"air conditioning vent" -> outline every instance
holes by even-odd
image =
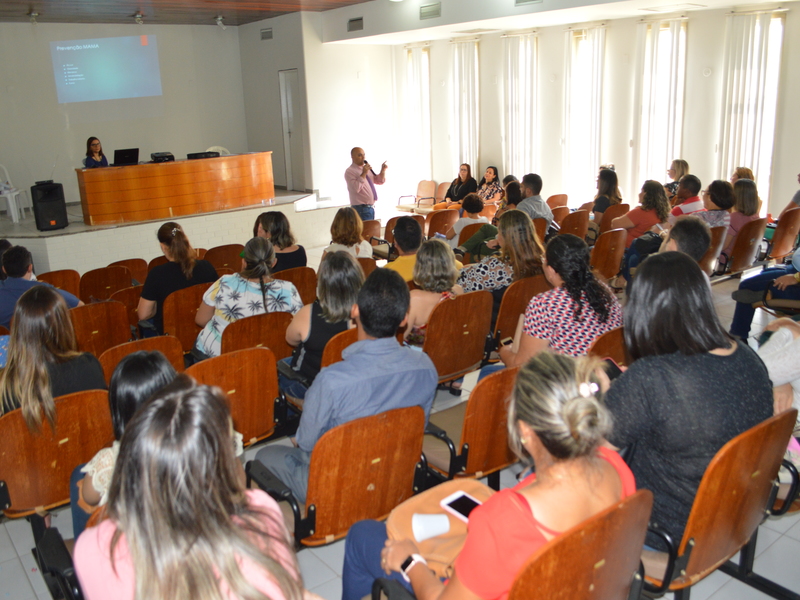
[[[273,39],[273,32],[272,28],[268,28],[264,29],[260,29],[260,38],[262,41],[265,40],[269,40]]]
[[[363,17],[352,19],[348,20],[347,31],[349,32],[362,31],[364,28]]]
[[[441,17],[441,2],[436,3],[424,5],[420,6],[420,20],[422,20]]]
[[[541,3],[544,1],[542,0],[515,0],[515,6],[522,6]]]

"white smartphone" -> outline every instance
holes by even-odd
[[[481,502],[463,491],[458,491],[441,500],[440,506],[446,511],[465,522],[468,522],[469,514],[477,507],[481,505]]]

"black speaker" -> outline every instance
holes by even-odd
[[[62,183],[43,183],[30,187],[36,226],[39,231],[44,231],[60,229],[67,227],[69,223],[67,217],[66,206]]]

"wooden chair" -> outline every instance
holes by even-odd
[[[128,318],[128,322],[134,337],[138,337],[138,325],[139,321],[138,314],[138,305],[140,300],[143,287],[142,285],[135,286],[124,288],[115,292],[111,295],[110,300],[120,302],[125,306]]]
[[[130,270],[132,278],[136,280],[139,285],[143,284],[146,278],[148,271],[148,264],[144,259],[138,258],[131,258],[110,263],[108,266],[122,266],[126,267]]]
[[[552,195],[547,198],[546,202],[551,209],[553,210],[559,207],[566,207],[568,200],[568,194],[555,194],[557,195]]]
[[[486,204],[483,209],[479,214],[479,216],[487,218],[490,223],[496,214],[498,209],[498,206],[494,204]]]
[[[365,278],[377,268],[377,264],[375,259],[373,258],[358,257],[357,260],[361,266],[365,276]]]
[[[278,385],[276,360],[272,351],[266,348],[251,348],[227,353],[199,362],[189,367],[185,372],[202,384],[218,386],[227,394],[235,430],[243,434],[244,445],[248,446],[271,435],[275,429],[275,405],[279,400],[280,393]]]
[[[86,304],[98,300],[107,300],[115,292],[128,287],[132,287],[132,277],[131,272],[127,267],[121,266],[111,266],[109,267],[101,268],[88,271],[81,276],[80,283],[80,293],[79,298]]]
[[[398,198],[397,207],[400,210],[411,210],[422,205],[432,205],[434,201],[436,186],[436,182],[431,180],[421,180],[418,184],[416,195],[403,195]],[[412,199],[410,203],[402,205],[400,201],[404,199]]]
[[[293,349],[286,341],[286,331],[294,316],[287,312],[273,312],[246,317],[228,325],[223,332],[221,344],[221,354],[227,353],[249,348],[269,348],[277,361],[292,355]]]
[[[613,359],[619,366],[626,366],[632,363],[628,357],[624,337],[624,327],[620,326],[612,329],[601,335],[593,342],[587,353],[588,355],[596,357],[600,359],[609,358]]]
[[[204,283],[188,287],[169,294],[164,302],[163,311],[163,330],[165,334],[175,336],[181,343],[184,353],[190,352],[195,345],[197,337],[201,329],[195,322],[196,314],[205,293],[212,284]]]
[[[589,211],[585,210],[578,210],[565,216],[560,225],[560,234],[570,234],[575,235],[581,239],[585,239],[588,232],[589,222]]]
[[[581,205],[578,209],[579,210],[587,210],[585,211],[593,212],[594,202],[593,200],[592,200]]]
[[[467,225],[463,228],[459,235],[457,245],[460,246],[468,240],[482,228],[485,223],[475,223]]]
[[[664,553],[646,552],[642,556],[649,582],[654,583],[656,588],[646,584],[646,594],[660,594],[671,590],[676,600],[688,599],[690,587],[717,569],[777,598],[797,598],[796,594],[752,572],[758,527],[767,515],[767,508],[772,506],[778,472],[797,417],[797,410],[793,409],[768,419],[731,440],[719,450],[706,469],[697,491],[682,539],[669,542],[671,561]],[[729,560],[740,551],[740,565],[734,564]],[[651,577],[656,572],[664,577],[659,580]]]
[[[342,354],[343,350],[358,340],[358,328],[352,328],[337,334],[330,339],[325,346],[321,361],[321,368],[324,368],[342,360]]]
[[[630,209],[628,204],[624,203],[609,206],[603,214],[603,217],[599,225],[599,234],[601,234],[611,230],[612,226],[611,224],[613,220],[628,213]]]
[[[532,297],[553,288],[544,275],[536,275],[536,276],[524,278],[514,282],[506,289],[501,301],[493,333],[495,340],[499,343],[500,339],[514,336],[520,316],[524,313]]]
[[[299,293],[303,304],[312,304],[316,299],[317,276],[314,270],[310,267],[298,267],[285,270],[273,274],[273,278],[292,282],[295,286]]]
[[[506,401],[510,396],[520,367],[503,369],[482,379],[470,394],[468,402],[462,402],[451,408],[431,414],[423,444],[423,452],[426,457],[431,475],[437,483],[454,477],[469,477],[482,478],[487,476],[490,487],[499,491],[501,470],[516,462],[517,458],[508,446]]]
[[[148,273],[154,268],[170,261],[164,256],[162,255],[151,260],[148,264]]]
[[[317,546],[330,543],[344,536],[355,522],[366,519],[384,519],[392,509],[415,493],[415,474],[421,454],[425,418],[422,408],[415,406],[388,411],[349,422],[327,431],[315,445],[311,458],[305,512],[300,506],[288,488],[258,461],[247,462],[248,487],[251,479],[277,500],[284,500],[290,503],[294,517],[294,534],[296,542],[308,546]]]
[[[142,351],[152,352],[157,351],[164,355],[177,372],[184,372],[184,365],[183,350],[178,339],[172,336],[164,335],[127,342],[110,348],[102,353],[98,359],[103,369],[106,382],[109,384],[114,371],[123,358],[135,352]]]
[[[435,195],[434,204],[444,202],[448,190],[451,184],[450,180],[441,183],[437,186]]]
[[[10,330],[7,328],[1,325],[0,326],[0,335],[10,335]]]
[[[492,306],[492,294],[487,291],[477,291],[461,295],[450,301],[438,304],[433,310],[429,319],[423,350],[430,357],[437,369],[440,383],[454,380],[474,370],[480,366],[484,353],[486,337],[490,331]]]
[[[379,220],[368,220],[363,222],[362,239],[367,241],[376,246],[380,242],[372,239],[373,237],[380,239],[381,235],[381,225]]]
[[[70,293],[77,297],[80,297],[80,283],[81,277],[77,271],[69,269],[60,270],[37,274],[37,280],[47,283],[57,288]]]
[[[711,239],[709,247],[699,263],[702,270],[709,276],[713,275],[716,269],[717,260],[722,251],[726,237],[728,228],[724,226],[711,228]]]
[[[224,275],[232,275],[237,272],[230,268],[224,267],[219,267],[215,269],[217,273],[218,277],[222,277]]]
[[[203,248],[195,248],[196,255],[198,259],[204,259],[205,256],[207,252],[207,249]]]
[[[623,255],[624,255],[627,233],[625,229],[613,229],[599,235],[592,250],[591,255],[590,263],[597,277],[606,281],[617,275],[619,271]]]
[[[547,232],[548,224],[546,219],[542,218],[533,219],[533,223],[536,236],[543,245],[545,244],[545,239]]]
[[[239,271],[242,263],[242,259],[240,255],[244,248],[243,244],[228,244],[211,248],[207,250],[204,256],[204,260],[209,261],[215,269],[222,268],[227,268],[231,269],[235,272]]]
[[[800,207],[787,210],[779,220],[773,234],[766,257],[767,260],[779,260],[789,255],[793,252],[800,228]]]
[[[444,209],[432,212],[427,215],[425,219],[425,226],[423,230],[428,239],[432,238],[436,233],[444,234],[451,227],[452,227],[459,218],[459,214],[458,210],[452,209]]]
[[[110,348],[129,341],[132,337],[129,323],[128,312],[125,306],[121,302],[110,301],[79,306],[69,310],[70,317],[75,333],[78,350],[82,352],[89,352],[97,357]]]
[[[560,227],[565,217],[571,214],[570,209],[565,206],[560,206],[552,209],[553,215],[553,219]]]
[[[741,272],[753,266],[757,257],[759,246],[763,238],[767,222],[767,218],[761,218],[746,223],[740,230],[736,237],[731,251],[731,255],[726,270],[727,274],[733,274]]]

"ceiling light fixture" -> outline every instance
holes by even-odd
[[[404,0],[390,0],[390,2],[401,2]]]
[[[37,24],[37,17],[39,16],[39,12],[32,11],[28,13],[28,15],[32,24]]]
[[[144,16],[140,11],[136,11],[138,12],[132,17],[134,18],[136,23],[140,25],[143,25],[143,16]]]
[[[227,28],[224,24],[223,21],[224,17],[222,15],[218,15],[215,19],[216,24],[222,29],[224,30]]]

